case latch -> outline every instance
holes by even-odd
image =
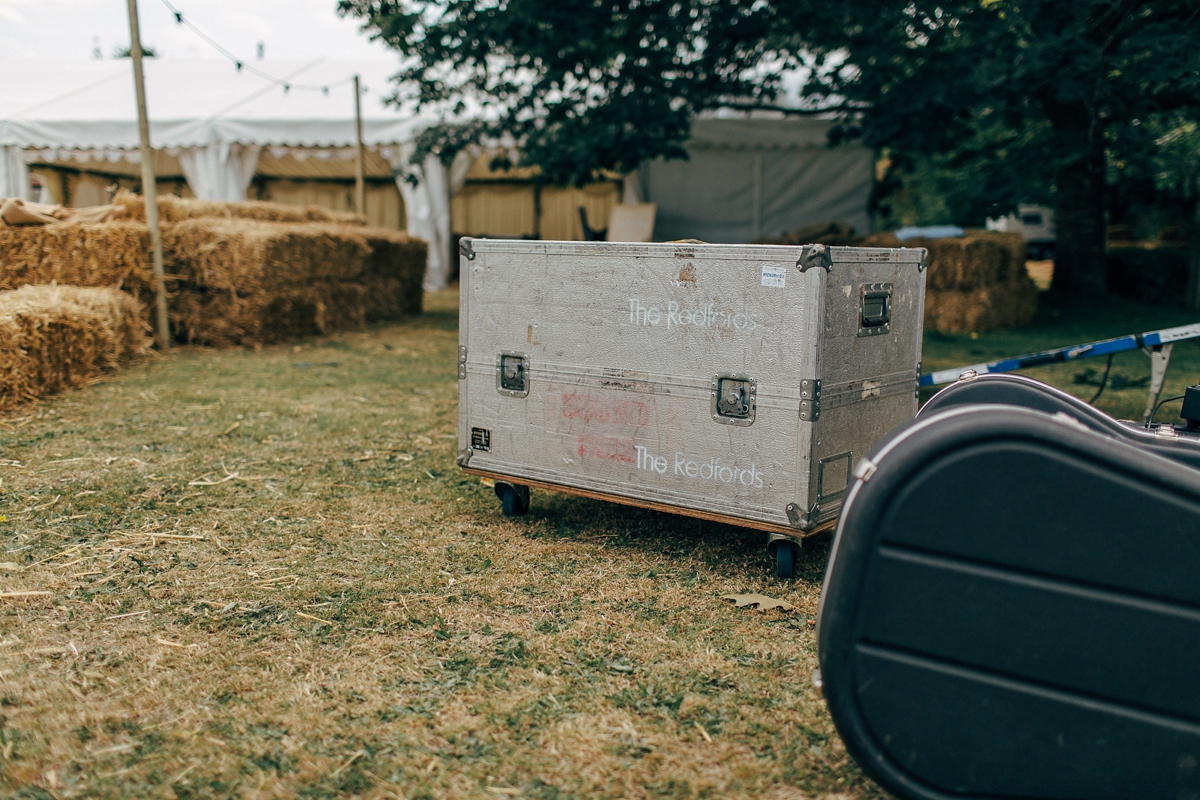
[[[502,394],[514,397],[526,397],[529,392],[529,360],[527,355],[510,351],[505,351],[497,356],[496,364],[497,370],[497,389]]]
[[[711,397],[710,408],[712,419],[718,423],[745,426],[753,424],[756,410],[756,381],[747,375],[730,373],[715,376],[711,383]]]
[[[859,337],[879,335],[890,333],[890,320],[892,289],[892,283],[879,283],[877,284],[863,284],[861,289]]]

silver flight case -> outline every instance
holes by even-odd
[[[921,347],[926,250],[849,247],[519,241],[463,238],[461,242],[458,464],[468,473],[493,478],[506,515],[527,511],[530,487],[545,488],[766,530],[781,575],[789,575],[800,540],[835,521],[857,460],[884,434],[915,416]]]

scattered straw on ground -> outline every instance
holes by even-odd
[[[102,371],[115,369],[118,365],[146,353],[148,341],[140,307],[131,296],[112,289],[45,286],[32,286],[14,291],[0,291],[0,411],[9,410],[18,403],[48,396],[87,382]]]
[[[456,296],[438,294],[430,312],[397,325],[261,351],[187,349],[0,422],[0,705],[0,794],[42,791],[58,797],[612,797],[883,798],[850,761],[809,678],[816,662],[813,623],[824,560],[820,545],[808,552],[796,582],[775,581],[762,533],[537,491],[528,517],[505,519],[492,490],[456,468]],[[795,604],[792,612],[736,609],[720,595],[757,592]]]

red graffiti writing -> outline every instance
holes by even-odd
[[[577,454],[581,460],[595,460],[616,461],[635,465],[636,460],[634,440],[600,436],[585,433],[578,436],[578,443]]]
[[[643,427],[649,424],[650,410],[645,402],[623,398],[616,399],[598,398],[591,395],[578,393],[564,393],[562,400],[562,414],[564,418],[581,421],[584,425],[603,424],[611,424]]]

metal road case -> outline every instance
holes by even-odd
[[[790,575],[800,539],[836,520],[856,460],[880,437],[915,415],[923,314],[925,250],[806,246],[544,242],[463,238],[461,245],[458,463],[466,472],[494,478],[506,515],[528,510],[528,487],[547,488],[765,530],[781,576]]]

